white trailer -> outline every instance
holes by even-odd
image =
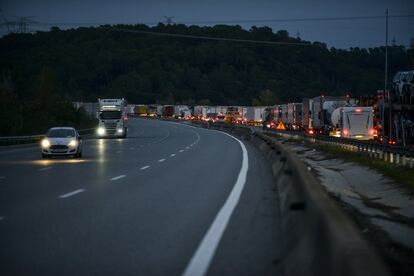
[[[373,107],[363,107],[347,106],[338,108],[333,111],[331,119],[332,123],[336,130],[336,132],[332,135],[340,137],[357,139],[362,140],[370,140],[374,138],[375,131],[373,125]]]
[[[208,107],[206,106],[201,106],[197,105],[199,106],[194,106],[194,109],[193,116],[199,119],[206,118],[207,114]]]
[[[260,124],[263,122],[263,113],[266,107],[250,106],[248,107],[246,107],[245,118],[247,122],[247,124],[251,125],[255,125]]]

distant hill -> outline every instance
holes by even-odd
[[[18,99],[35,95],[36,82],[41,74],[49,74],[54,86],[53,91],[67,99],[79,101],[95,101],[97,97],[126,97],[131,103],[172,103],[240,105],[263,104],[292,101],[321,94],[338,95],[349,93],[353,95],[372,94],[383,88],[384,48],[342,50],[333,48],[329,49],[322,43],[312,43],[293,38],[285,31],[273,32],[269,27],[254,27],[247,31],[238,26],[218,25],[211,27],[160,24],[154,27],[142,25],[123,25],[61,30],[55,27],[49,32],[41,32],[34,34],[10,34],[0,39],[0,73]],[[297,43],[303,43],[307,45],[276,45],[171,37],[120,31],[120,29],[239,39]],[[395,46],[389,48],[389,70],[391,78],[396,71],[414,67],[414,51]]]

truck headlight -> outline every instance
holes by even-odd
[[[118,128],[117,131],[118,133],[122,133],[123,131],[123,129],[122,128]]]
[[[71,140],[68,144],[68,146],[72,147],[76,147],[78,145],[78,141],[76,140]]]
[[[44,148],[48,148],[50,145],[50,141],[49,140],[45,138],[45,140],[44,138],[41,142],[41,146]]]
[[[98,127],[97,132],[98,135],[100,136],[105,135],[105,128],[102,127]]]

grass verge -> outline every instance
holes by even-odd
[[[325,144],[310,144],[314,147],[319,150],[344,160],[360,164],[368,167],[378,171],[384,175],[392,179],[410,192],[414,192],[414,170],[407,167],[399,166],[390,163],[376,158],[371,158],[365,154],[351,151],[347,150],[335,145]]]

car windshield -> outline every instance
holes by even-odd
[[[100,112],[100,119],[120,119],[121,117],[121,111],[104,111]]]
[[[66,138],[75,137],[75,131],[72,129],[50,129],[47,134],[46,136],[52,138],[59,138],[57,137]]]

